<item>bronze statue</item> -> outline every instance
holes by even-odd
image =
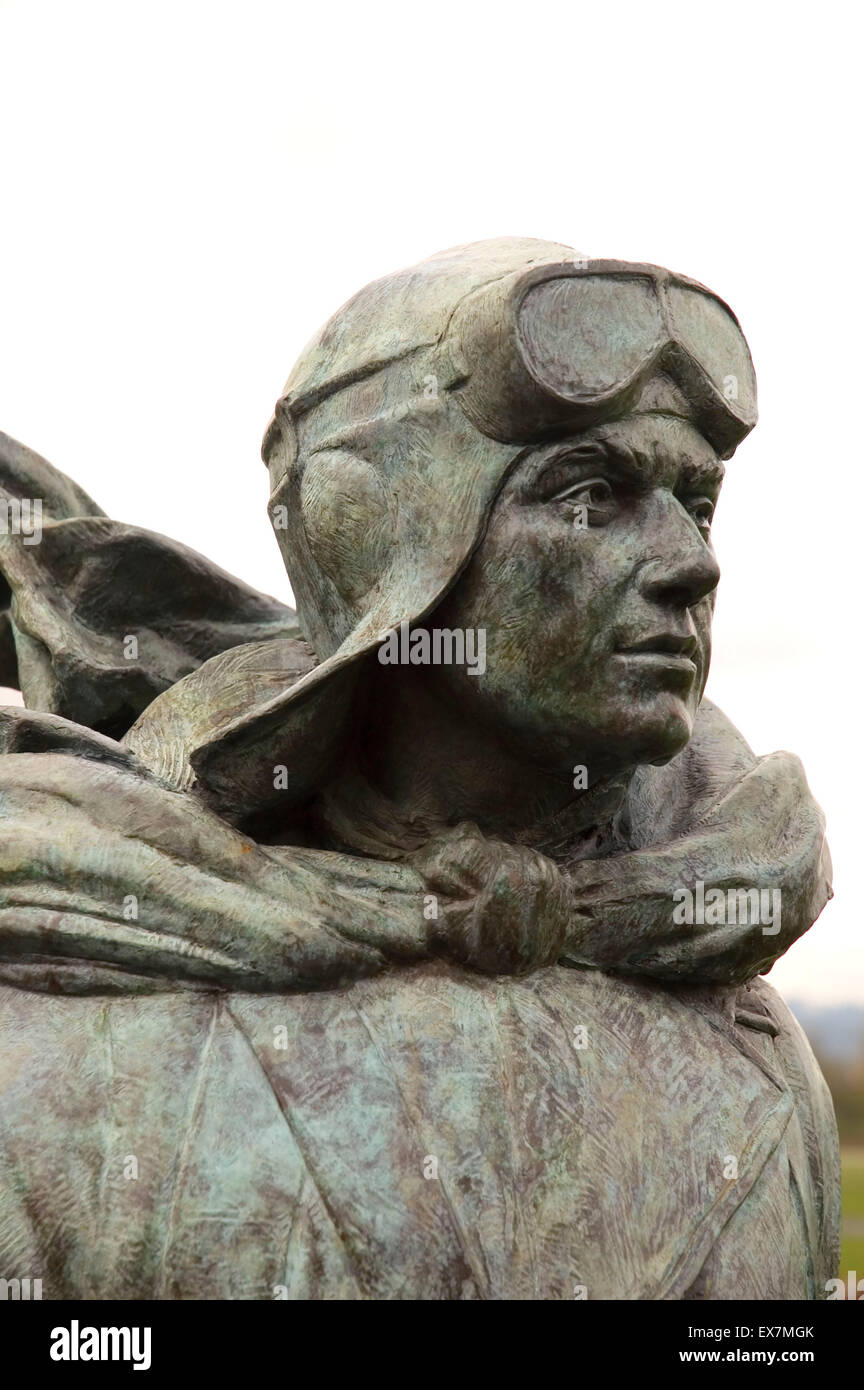
[[[9,522],[0,544],[7,594],[0,679],[23,690],[26,708],[0,710],[0,1277],[41,1278],[44,1298],[820,1299],[838,1261],[839,1167],[832,1102],[800,1027],[762,975],[816,919],[831,891],[823,818],[793,755],[756,758],[723,714],[703,698],[718,570],[709,535],[724,465],[756,422],[755,375],[739,324],[722,300],[691,280],[651,266],[587,260],[560,244],[507,238],[456,248],[367,287],[332,318],[298,361],[264,439],[271,517],[297,601],[297,615],[171,541],[114,521],[43,459],[3,436],[0,469]],[[40,500],[40,536],[21,523]]]

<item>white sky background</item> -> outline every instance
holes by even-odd
[[[787,747],[800,755],[829,820],[838,895],[810,934],[773,970],[772,982],[812,1001],[864,1000],[864,958],[856,873],[862,857],[860,632],[862,339],[860,30],[852,4],[545,4],[280,4],[251,0],[232,3],[0,0],[0,425],[74,477],[110,515],[177,537],[256,586],[291,601],[265,510],[267,487],[259,441],[295,356],[324,319],[367,281],[455,243],[504,234],[563,240],[590,255],[656,262],[697,277],[730,301],[750,341],[759,380],[761,423],[731,463],[714,531],[722,578],[709,691],[759,753]]]

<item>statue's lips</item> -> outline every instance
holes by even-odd
[[[616,652],[616,657],[644,670],[678,675],[690,681],[698,673],[694,658],[699,648],[695,637],[672,634],[658,634],[632,645],[619,648]]]

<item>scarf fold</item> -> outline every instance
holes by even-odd
[[[553,962],[686,984],[739,984],[764,971],[808,929],[830,896],[830,867],[821,812],[809,792],[800,762],[787,752],[765,756],[721,792],[686,833],[660,844],[559,866],[534,848],[491,840],[468,823],[435,837],[401,863],[307,848],[259,845],[220,818],[192,794],[168,788],[122,745],[59,718],[5,709],[0,729],[0,981],[55,992],[122,994],[186,988],[289,992],[338,987],[405,962],[441,956],[489,974],[522,974]],[[674,915],[683,890],[699,894],[709,902],[711,890],[780,892],[780,918],[767,922],[706,920],[680,924]]]

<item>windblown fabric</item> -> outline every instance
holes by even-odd
[[[56,719],[8,709],[0,720],[0,824],[8,832],[0,837],[0,975],[55,989],[112,971],[111,991],[140,990],[142,974],[172,988],[182,981],[227,988],[278,991],[340,984],[386,969],[390,962],[446,954],[490,973],[522,973],[561,958],[572,964],[673,981],[740,984],[769,967],[811,924],[830,894],[830,866],[821,813],[809,794],[800,763],[787,753],[761,759],[721,791],[688,832],[670,841],[578,862],[563,870],[532,848],[490,841],[469,824],[434,839],[403,864],[306,848],[259,845],[222,820],[191,793],[173,791],[121,745]],[[708,890],[755,882],[779,890],[783,911],[775,932],[760,922],[674,924],[674,890],[699,882]],[[700,740],[683,755],[682,773],[705,753]],[[436,898],[436,918],[423,916],[428,894]]]
[[[0,601],[6,595],[0,619],[0,683],[20,688],[28,708],[57,714],[119,737],[156,696],[215,654],[258,638],[300,635],[293,610],[223,572],[203,556],[166,537],[110,519],[76,484],[27,447],[0,433],[0,506],[24,499],[40,502],[38,544],[32,534],[9,525],[0,531]]]

